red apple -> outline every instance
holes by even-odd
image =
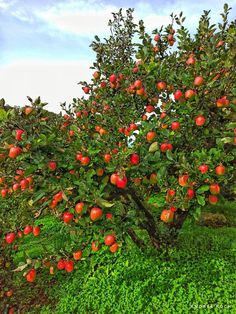
[[[95,221],[101,218],[103,214],[102,210],[101,209],[97,207],[93,207],[90,212],[90,219],[93,221]]]
[[[161,112],[160,117],[162,119],[163,119],[167,116],[166,112]]]
[[[175,194],[175,190],[171,189],[169,189],[168,191],[167,189],[166,200],[168,202],[172,201],[176,193]]]
[[[118,176],[116,183],[116,186],[119,188],[124,189],[126,187],[127,183],[128,179],[127,181],[127,177],[123,176],[123,177]]]
[[[35,280],[36,276],[36,270],[35,269],[31,269],[26,275],[26,280],[29,282],[33,282]]]
[[[168,223],[172,222],[174,217],[174,212],[170,210],[163,210],[161,213],[161,214],[160,218],[163,222]]]
[[[132,165],[136,165],[139,164],[140,158],[138,154],[135,153],[130,156],[130,161]]]
[[[187,191],[187,197],[190,201],[193,197],[194,199],[195,194],[194,190],[189,188]]]
[[[210,189],[211,194],[215,195],[220,193],[220,186],[216,183],[212,183],[214,184],[211,184],[209,189]]]
[[[111,74],[113,75],[110,75],[109,79],[110,83],[114,83],[112,84],[116,83],[117,79],[117,76],[115,74]]]
[[[229,100],[225,97],[227,96],[224,96],[219,99],[217,99],[216,103],[218,108],[223,107],[227,107],[229,104]]]
[[[85,94],[89,94],[90,90],[91,89],[87,86],[86,86],[82,88]]]
[[[104,241],[105,245],[110,246],[116,241],[116,237],[114,235],[110,234],[109,234],[105,237]]]
[[[183,187],[184,187],[188,185],[188,181],[189,177],[188,175],[182,175],[178,177],[180,178],[179,179],[178,182],[179,180],[179,185]]]
[[[161,152],[165,152],[169,150],[172,150],[173,148],[172,144],[166,143],[164,143],[160,145],[160,148]]]
[[[77,153],[75,158],[77,159],[75,160],[81,161],[82,157],[83,157],[82,153]]]
[[[114,185],[118,184],[117,183],[118,175],[115,173],[113,173],[110,177],[110,182]]]
[[[106,86],[106,83],[107,82],[103,81],[100,83],[100,86],[103,90]]]
[[[172,121],[171,128],[172,130],[176,130],[180,128],[180,123],[178,121],[174,121],[173,123]]]
[[[53,199],[54,199],[56,203],[57,201],[57,203],[62,201],[63,197],[62,195],[63,195],[62,191],[59,191],[58,193],[54,195]]]
[[[65,261],[65,270],[68,272],[72,272],[74,268],[74,264],[73,260],[68,260],[70,261]]]
[[[33,235],[35,236],[39,236],[39,235],[41,231],[39,226],[34,226],[33,229]]]
[[[20,185],[19,183],[14,183],[12,188],[13,188],[14,193],[15,192],[19,190],[21,186]]]
[[[112,213],[108,213],[107,212],[106,217],[108,220],[112,220],[113,216]]]
[[[196,61],[195,57],[193,56],[191,56],[187,59],[186,64],[189,65],[194,65]]]
[[[218,201],[218,197],[215,195],[209,195],[208,199],[210,204],[215,205]]]
[[[28,181],[28,182],[30,186],[33,182],[33,178],[34,177],[30,176],[25,179]]]
[[[28,188],[29,186],[29,181],[26,179],[22,179],[20,182],[21,189],[24,190]]]
[[[9,151],[9,155],[7,155],[11,158],[15,158],[21,154],[22,150],[20,147],[11,147]]]
[[[85,156],[81,157],[80,161],[83,166],[87,166],[90,162],[90,158],[88,156]]]
[[[199,171],[203,174],[207,173],[209,168],[206,164],[203,164],[198,167]]]
[[[111,253],[115,253],[118,249],[119,247],[117,243],[112,244],[109,248],[109,249]]]
[[[134,88],[136,89],[140,89],[142,86],[142,81],[140,80],[136,80],[134,83]]]
[[[156,86],[159,91],[164,90],[165,90],[167,85],[166,84],[165,82],[161,81],[162,82],[158,82],[156,85]]]
[[[61,259],[60,259],[57,264],[57,268],[60,270],[63,270],[65,267],[65,261]]]
[[[83,211],[84,205],[84,203],[82,202],[80,202],[76,204],[75,209],[78,214],[79,214]]]
[[[99,251],[100,247],[99,243],[98,243],[95,241],[93,241],[92,244],[92,251],[96,252]]]
[[[73,215],[69,212],[65,212],[63,215],[63,219],[64,223],[68,223],[73,219]]]
[[[23,130],[19,129],[18,128],[15,132],[15,138],[17,141],[21,141],[22,139],[22,134],[25,132]]]
[[[24,110],[25,114],[25,115],[29,115],[33,110],[33,108],[29,106],[26,106]]]
[[[225,167],[222,165],[218,165],[215,169],[216,174],[219,175],[224,175],[225,173]]]
[[[174,99],[177,100],[181,100],[183,97],[183,92],[182,94],[181,90],[176,90],[176,92],[174,94]]]
[[[54,161],[49,161],[48,164],[48,168],[53,171],[55,171],[57,167],[57,163]]]
[[[131,123],[130,126],[130,130],[135,130],[139,127],[134,123]]]
[[[15,239],[15,233],[11,232],[12,233],[8,233],[5,238],[6,242],[9,244],[11,244]]]
[[[200,115],[196,117],[195,120],[195,124],[198,126],[203,126],[205,123],[205,117],[201,115]]]
[[[195,76],[194,83],[193,84],[198,86],[202,85],[203,81],[203,77],[201,76],[197,76],[196,78]]]
[[[146,138],[148,142],[151,142],[156,136],[156,132],[152,131],[150,131],[146,134]]]
[[[150,113],[154,111],[155,107],[154,109],[154,106],[150,105],[147,105],[146,108],[146,112]]]
[[[26,225],[23,231],[24,235],[26,235],[32,232],[33,230],[32,226],[28,225]]]
[[[107,153],[107,154],[104,155],[104,159],[105,163],[109,163],[111,160],[111,155]]]
[[[217,43],[216,48],[218,48],[224,45],[224,41],[222,40],[221,40]]]
[[[82,250],[79,250],[73,253],[73,257],[76,261],[81,260],[82,256]]]
[[[1,190],[1,194],[2,198],[5,198],[6,197],[8,193],[8,189],[5,188]]]
[[[23,234],[24,235],[22,231],[18,231],[17,234],[18,238],[23,238]]]
[[[196,92],[192,90],[187,90],[185,93],[185,97],[186,99],[190,99],[196,95]]]

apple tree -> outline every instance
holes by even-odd
[[[172,14],[172,23],[148,33],[143,22],[134,23],[131,8],[125,14],[121,10],[108,22],[112,34],[103,41],[96,35],[91,47],[97,55],[92,67],[94,72],[90,82],[79,82],[85,96],[74,99],[69,106],[62,104],[63,114],[58,115],[47,112],[39,97],[23,108],[7,108],[3,100],[0,108],[1,126],[0,164],[1,204],[3,210],[0,217],[2,233],[2,250],[11,254],[19,270],[26,270],[26,279],[30,282],[35,280],[36,268],[49,266],[51,274],[57,269],[71,272],[78,260],[108,251],[116,253],[129,237],[141,248],[151,244],[157,249],[174,242],[187,217],[199,218],[202,207],[209,203],[213,205],[225,194],[235,194],[235,145],[236,131],[235,112],[236,108],[235,65],[235,21],[230,23],[226,20],[230,9],[225,5],[221,23],[211,26],[208,11],[204,11],[195,34],[191,34],[185,26],[182,13],[178,16]]]

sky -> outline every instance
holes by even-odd
[[[95,35],[102,37],[109,35],[108,20],[112,17],[111,12],[116,12],[121,8],[135,8],[134,15],[136,21],[143,19],[147,28],[151,32],[154,28],[158,28],[162,25],[167,25],[170,21],[170,14],[182,11],[187,18],[185,24],[193,34],[203,10],[211,10],[212,23],[220,22],[220,14],[223,10],[223,6],[226,0],[200,0],[192,2],[188,0],[153,0],[141,1],[122,0],[114,1],[102,0],[96,1],[90,0],[0,0],[0,98],[4,98],[9,105],[23,106],[29,104],[26,95],[34,99],[40,95],[43,102],[48,102],[47,110],[60,112],[60,103],[66,102],[70,103],[74,97],[80,97],[82,92],[78,82],[90,79],[92,72],[89,68],[95,60],[95,55],[89,46]],[[230,21],[236,18],[236,0],[228,0],[227,2],[232,9],[229,17]]]

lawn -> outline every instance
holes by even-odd
[[[131,243],[127,246],[123,246],[115,255],[105,254],[103,249],[92,257],[89,261],[81,261],[79,269],[70,274],[60,273],[54,277],[45,272],[39,276],[35,284],[31,286],[26,283],[21,284],[18,277],[14,276],[14,293],[8,303],[12,305],[17,305],[21,309],[20,313],[39,313],[43,314],[52,313],[58,314],[91,313],[161,313],[165,314],[172,313],[236,313],[235,297],[236,293],[236,268],[235,264],[236,250],[236,208],[235,203],[225,203],[220,205],[206,207],[204,212],[216,212],[224,214],[230,226],[215,228],[208,227],[187,221],[180,235],[177,245],[161,253],[157,253],[150,250],[142,252]]]

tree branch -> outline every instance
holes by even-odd
[[[143,240],[139,238],[138,237],[135,232],[132,228],[129,228],[127,231],[129,235],[133,241],[139,248],[143,250],[145,248],[145,244]]]
[[[128,193],[132,199],[134,201],[139,212],[144,214],[146,218],[146,223],[145,228],[147,231],[151,240],[151,241],[155,248],[159,249],[161,243],[154,217],[147,207],[145,206],[140,198],[135,191],[130,185]],[[125,190],[120,193],[125,194],[126,194]]]

